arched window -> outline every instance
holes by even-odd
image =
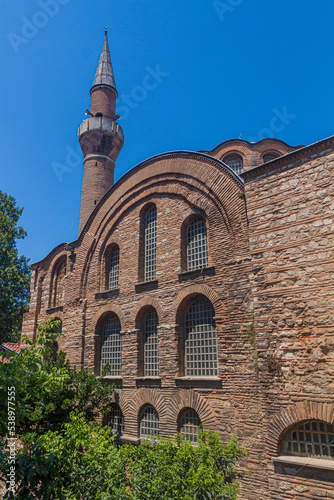
[[[263,156],[263,162],[266,163],[271,161],[277,158],[279,156],[271,153],[268,153]]]
[[[308,456],[329,457],[334,458],[334,425],[318,420],[310,420],[308,421],[300,422],[287,432],[283,438],[281,454],[285,455],[304,456]]]
[[[222,160],[224,161],[223,162],[231,168],[235,173],[239,174],[242,172],[243,168],[243,161],[241,156],[237,155],[231,155]]]
[[[198,433],[199,427],[201,423],[200,419],[196,411],[192,408],[188,408],[183,410],[179,418],[179,432],[187,439],[194,443],[198,442]]]
[[[124,429],[124,418],[123,413],[118,404],[114,404],[116,405],[113,405],[110,413],[108,417],[108,425],[110,428],[112,435],[117,435],[115,436],[120,437],[123,435]]]
[[[207,267],[208,263],[207,246],[207,239],[205,219],[201,218],[194,219],[188,224],[186,232],[187,266],[187,271],[189,271],[202,268]]]
[[[156,272],[156,240],[157,218],[157,213],[156,206],[152,205],[146,212],[144,218],[144,281],[150,281],[155,280]]]
[[[146,437],[152,435],[157,435],[159,432],[159,417],[157,412],[153,406],[147,404],[142,410],[140,414],[140,437]]]
[[[121,336],[121,327],[119,319],[116,314],[111,314],[108,318],[104,323],[102,327],[101,359],[101,374],[104,367],[108,362],[110,365],[110,370],[108,375],[115,376],[121,376],[121,356],[122,354],[121,349],[122,345]]]
[[[119,250],[118,246],[114,246],[111,251],[110,253],[109,264],[109,290],[113,290],[118,288],[119,284]]]
[[[143,322],[144,348],[144,376],[158,376],[159,374],[158,344],[158,316],[153,306],[145,315]]]
[[[64,299],[64,279],[66,275],[66,258],[62,258],[55,267],[53,279],[53,287],[52,294],[51,307],[58,307],[63,305]]]
[[[218,372],[217,349],[216,332],[214,318],[214,310],[210,301],[205,297],[197,297],[189,303],[185,313],[184,328],[184,336],[185,376],[217,376]]]

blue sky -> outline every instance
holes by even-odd
[[[247,140],[257,140],[269,134],[274,116],[283,115],[280,128],[272,134],[292,145],[309,144],[333,134],[334,99],[333,32],[334,4],[332,0],[312,1],[270,0],[121,0],[100,0],[96,2],[79,0],[17,0],[0,4],[1,107],[1,136],[0,189],[14,196],[24,212],[20,222],[29,236],[19,244],[19,250],[34,262],[41,259],[60,242],[73,240],[77,238],[83,165],[78,148],[77,130],[90,103],[89,94],[103,43],[105,25],[109,25],[109,43],[119,97],[119,110],[126,143],[116,164],[115,180],[139,162],[153,155],[172,150],[210,150],[222,141],[239,136]],[[161,73],[157,87],[143,92],[142,87],[146,75],[153,71]]]

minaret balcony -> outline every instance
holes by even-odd
[[[113,134],[119,138],[122,143],[124,143],[124,136],[123,131],[121,127],[118,123],[111,119],[103,117],[90,117],[82,122],[78,130],[78,135],[79,137],[84,133],[90,130],[100,130],[109,132]]]

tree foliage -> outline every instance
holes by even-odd
[[[26,233],[23,229],[17,225],[23,209],[16,206],[16,199],[0,191],[0,344],[6,341],[19,342],[23,314],[28,308],[30,281],[30,273],[28,265],[28,259],[23,256],[19,257],[16,245],[16,241],[25,237]]]
[[[53,333],[59,322],[49,319],[39,326],[36,340],[27,342],[26,349],[11,359],[4,353],[0,354],[8,361],[0,364],[0,415],[1,435],[5,437],[7,429],[7,388],[14,386],[16,394],[16,431],[23,446],[17,452],[15,467],[16,480],[14,489],[8,489],[4,499],[33,500],[165,500],[235,500],[238,495],[238,479],[244,474],[236,470],[236,465],[246,453],[239,444],[237,438],[233,436],[225,446],[220,442],[220,434],[200,431],[197,447],[179,435],[172,439],[150,438],[138,446],[128,445],[116,446],[108,428],[97,423],[97,417],[109,411],[113,388],[101,384],[101,380],[88,371],[73,369],[61,351],[55,360],[49,347],[59,334]],[[5,478],[10,476],[9,450],[5,446],[0,451],[0,470]]]

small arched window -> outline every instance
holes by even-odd
[[[223,162],[231,168],[234,172],[238,174],[242,173],[243,167],[243,161],[241,156],[237,155],[231,155],[222,160],[224,161]]]
[[[199,427],[201,423],[200,419],[196,411],[192,408],[188,408],[183,410],[179,418],[179,431],[181,435],[186,436],[184,437],[194,443],[198,442],[198,433]]]
[[[51,307],[58,307],[64,304],[64,281],[66,274],[66,258],[62,258],[55,267],[53,281],[53,287],[52,294]]]
[[[146,211],[144,218],[144,281],[150,281],[155,280],[156,272],[156,247],[157,225],[157,210],[155,204]]]
[[[187,267],[187,271],[189,271],[207,267],[208,263],[207,241],[206,226],[205,220],[201,218],[194,219],[188,224],[186,232],[186,245]]]
[[[115,376],[121,376],[122,341],[121,338],[121,327],[119,319],[116,314],[111,314],[103,324],[102,329],[101,356],[101,374],[104,367],[108,362],[110,365],[110,370],[108,375]]]
[[[119,250],[118,246],[114,246],[111,251],[110,253],[109,264],[109,290],[113,290],[118,289],[119,283]]]
[[[212,304],[206,297],[200,296],[192,300],[186,309],[184,323],[184,354],[185,376],[217,376],[218,372],[217,347],[216,332],[214,318],[214,310]]]
[[[147,404],[142,410],[140,414],[140,437],[144,438],[153,435],[157,435],[159,432],[159,417],[157,412],[153,406]]]
[[[123,435],[124,429],[124,418],[123,413],[118,404],[114,404],[116,405],[113,405],[110,413],[108,417],[108,425],[110,428],[112,436],[113,435],[120,437]]]
[[[277,158],[279,156],[274,154],[268,153],[263,156],[263,163],[266,163],[271,161]]]
[[[159,374],[158,342],[158,316],[154,308],[150,308],[148,312],[145,315],[143,322],[144,348],[144,376],[158,376]]]
[[[308,421],[300,422],[289,430],[285,435],[282,442],[282,447],[281,454],[285,455],[302,456],[308,456],[329,457],[334,458],[334,425],[318,420],[310,420]]]

